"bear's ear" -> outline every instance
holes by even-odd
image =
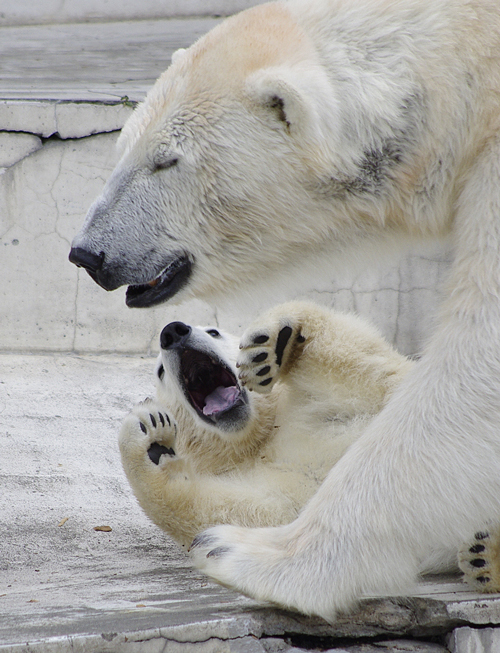
[[[270,109],[270,119],[279,120],[285,125],[291,137],[298,141],[298,145],[311,152],[311,147],[315,152],[315,159],[330,167],[336,158],[335,153],[339,153],[340,121],[338,102],[334,94],[331,83],[322,69],[318,66],[311,67],[298,65],[289,67],[284,66],[260,70],[250,76],[247,81],[247,91],[254,102]]]
[[[172,53],[171,59],[171,63],[174,64],[181,60],[186,52],[186,48],[180,48],[178,49]]]

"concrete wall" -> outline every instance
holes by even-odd
[[[215,324],[238,333],[265,304],[241,307],[210,307],[201,302],[192,302],[179,307],[164,306],[151,310],[126,309],[123,289],[108,294],[94,284],[85,272],[77,270],[67,259],[72,238],[79,229],[90,204],[100,192],[116,161],[114,145],[118,132],[133,109],[122,98],[141,99],[169,62],[173,49],[187,46],[216,23],[213,19],[193,19],[148,20],[92,24],[74,24],[0,28],[0,59],[10,62],[0,82],[0,346],[0,351],[23,352],[59,351],[148,353],[156,350],[159,331],[169,321],[177,319],[200,324]],[[446,257],[439,254],[422,256],[414,254],[398,264],[384,263],[377,273],[370,269],[355,278],[325,280],[308,289],[307,296],[342,310],[353,310],[371,319],[404,353],[417,353],[430,330],[438,296],[436,290],[446,270]],[[34,2],[4,0],[2,6],[5,21],[27,8],[45,21],[56,8],[55,0]],[[77,1],[57,2],[58,20],[68,19],[78,7],[90,11],[94,0]],[[216,7],[208,0],[154,4],[172,11]],[[100,1],[101,16],[106,17],[133,4]],[[232,11],[255,0],[220,1],[217,7]],[[274,295],[274,304],[287,298],[283,295]],[[143,2],[140,10],[154,5]]]
[[[2,0],[0,7],[0,25],[21,25],[93,21],[101,21],[130,20],[154,18],[215,15],[228,16],[265,0],[35,0]]]
[[[146,353],[157,349],[158,333],[167,322],[176,319],[204,324],[217,324],[225,329],[240,330],[255,313],[259,306],[246,313],[229,307],[218,311],[196,300],[178,307],[163,306],[151,310],[127,309],[124,302],[124,288],[108,294],[94,284],[85,272],[74,267],[67,260],[71,240],[80,227],[88,207],[101,190],[115,163],[115,142],[118,132],[113,131],[80,138],[51,138],[43,140],[33,133],[4,132],[0,133],[0,165],[4,171],[0,178],[0,259],[2,274],[0,289],[0,351],[64,351],[93,352],[112,351]],[[354,310],[372,319],[401,350],[407,353],[418,352],[430,328],[437,299],[437,288],[446,268],[446,259],[440,255],[423,257],[408,256],[402,263],[383,267],[380,272],[368,272],[340,284],[331,280],[307,294],[324,304],[347,310]],[[106,108],[105,121],[112,125],[123,120],[131,109],[118,105]],[[81,133],[85,120],[78,118],[78,106],[82,112],[89,111],[88,105],[74,104],[71,109],[77,112],[71,123],[76,133]],[[96,112],[90,123],[94,130],[100,121]]]

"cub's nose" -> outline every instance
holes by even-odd
[[[70,252],[69,256],[69,260],[78,267],[82,267],[91,272],[96,272],[102,269],[105,256],[103,251],[98,255],[79,247],[73,247]]]
[[[160,337],[161,349],[169,349],[182,346],[188,338],[192,331],[191,327],[181,322],[172,322],[163,328]]]

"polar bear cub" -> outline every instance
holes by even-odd
[[[398,353],[371,327],[353,315],[340,314],[306,302],[291,302],[272,309],[250,326],[241,339],[212,327],[193,327],[177,321],[166,326],[160,335],[161,351],[156,368],[157,396],[135,406],[122,425],[119,441],[124,470],[143,511],[183,547],[189,546],[196,535],[211,525],[228,523],[245,526],[272,526],[291,522],[323,481],[328,472],[381,408],[413,364]]]

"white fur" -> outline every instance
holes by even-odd
[[[123,158],[74,245],[105,254],[116,284],[145,282],[157,276],[163,258],[181,249],[195,261],[191,278],[178,295],[179,300],[192,296],[216,299],[245,285],[260,288],[274,275],[329,252],[332,269],[378,243],[449,235],[455,248],[438,327],[421,360],[379,416],[333,470],[309,505],[294,523],[273,529],[244,530],[228,526],[217,527],[195,550],[195,562],[211,576],[250,595],[331,619],[364,592],[393,592],[412,581],[423,558],[469,538],[485,521],[500,519],[500,117],[500,9],[497,0],[293,0],[262,5],[224,21],[185,53],[162,77],[122,131]],[[179,157],[178,166],[152,174],[152,163],[158,155]],[[213,546],[225,554],[206,556]]]

